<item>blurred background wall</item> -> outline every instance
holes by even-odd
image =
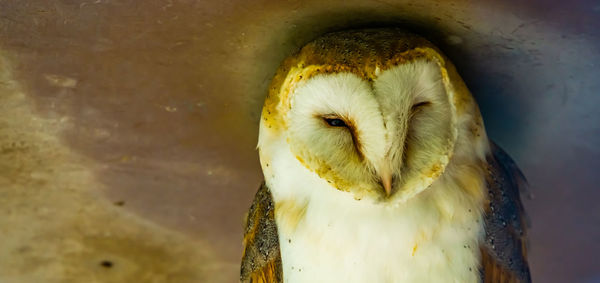
[[[523,199],[531,220],[529,260],[535,282],[600,282],[600,263],[594,258],[600,251],[599,169],[600,165],[600,53],[600,2],[588,0],[478,1],[339,0],[331,1],[222,0],[198,1],[39,0],[23,1],[0,0],[0,282],[236,282],[241,252],[242,219],[262,178],[255,149],[260,108],[271,78],[280,62],[308,41],[325,32],[356,27],[399,26],[420,33],[438,45],[452,59],[481,106],[489,136],[511,154],[529,179],[533,199]]]

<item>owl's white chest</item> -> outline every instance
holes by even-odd
[[[282,223],[279,234],[285,282],[475,282],[479,281],[478,264],[478,226],[476,222],[471,225],[447,223],[439,223],[439,216],[425,211],[431,208],[397,209],[378,208],[358,205],[349,200],[338,203],[322,201],[310,202],[306,208],[305,215],[294,228]],[[284,210],[276,217],[287,222]]]
[[[475,203],[466,201],[459,188],[454,187],[457,183],[446,184],[436,181],[429,189],[399,206],[369,203],[355,200],[350,194],[332,189],[326,182],[290,158],[289,154],[284,153],[269,161],[273,164],[265,172],[267,184],[271,190],[276,206],[275,214],[278,227],[284,278],[286,282],[479,282],[479,245],[483,230],[480,210]]]

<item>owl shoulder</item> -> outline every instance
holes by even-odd
[[[254,283],[263,282],[283,282],[281,259],[278,238],[277,228],[274,216],[274,205],[271,193],[265,183],[263,183],[256,194],[246,218],[243,243],[243,251],[240,278],[240,282],[250,282]]]
[[[527,218],[519,195],[526,190],[527,181],[512,159],[498,146],[490,141],[491,153],[488,157],[486,180],[488,193],[484,216],[485,226],[485,241],[480,247],[482,258],[482,281],[498,283],[519,282],[531,282],[530,273],[527,261],[527,243],[526,234]]]

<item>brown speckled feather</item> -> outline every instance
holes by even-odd
[[[243,244],[244,248],[242,258],[240,282],[263,283],[274,283],[283,282],[281,259],[278,239],[277,228],[274,217],[274,205],[271,194],[267,186],[263,183],[256,194],[254,201],[247,216]]]
[[[526,216],[520,200],[520,193],[525,189],[526,180],[511,158],[499,147],[491,142],[491,154],[488,158],[488,174],[486,178],[488,190],[488,201],[485,208],[485,223],[486,241],[480,247],[482,255],[482,282],[489,283],[531,282],[529,270],[526,258]]]

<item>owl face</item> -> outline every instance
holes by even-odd
[[[263,172],[270,172],[268,160],[281,151],[273,149],[282,144],[297,162],[329,184],[330,189],[348,192],[358,200],[366,199],[375,202],[403,202],[430,186],[444,171],[453,153],[458,133],[457,125],[465,114],[476,108],[461,80],[449,62],[428,42],[418,37],[395,30],[346,32],[326,36],[307,45],[297,54],[286,60],[275,77],[262,112],[259,145]],[[278,140],[277,146],[273,146],[273,140]]]
[[[350,72],[319,74],[299,82],[289,97],[289,108],[286,113],[287,139],[290,149],[304,166],[315,172],[338,190],[349,191],[358,199],[366,198],[384,200],[403,191],[408,185],[428,186],[447,162],[452,134],[452,108],[444,87],[439,68],[436,63],[425,60],[417,60],[380,72],[372,81],[366,80]]]

